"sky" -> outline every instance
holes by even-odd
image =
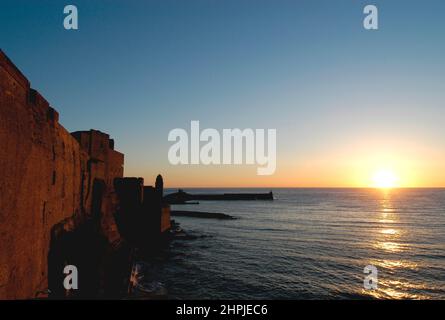
[[[381,170],[391,171],[399,187],[445,187],[445,21],[445,2],[441,0],[418,1],[302,0],[223,0],[151,1],[119,0],[58,1],[0,0],[0,47],[60,114],[60,122],[70,131],[96,129],[109,133],[116,142],[116,149],[125,154],[125,176],[144,176],[148,185],[161,172],[168,187],[368,187]],[[168,134],[174,127],[189,130],[191,120],[199,120],[201,128],[229,129],[234,128],[277,129],[277,165],[274,175],[257,176],[257,165],[171,165],[167,156],[173,142],[168,141]],[[370,3],[379,9],[379,29],[371,31],[363,29],[363,8]],[[79,11],[79,30],[64,30],[63,7],[74,3]]]

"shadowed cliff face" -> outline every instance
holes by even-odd
[[[95,130],[78,132],[71,134],[58,123],[58,114],[38,92],[30,88],[30,83],[0,50],[0,157],[0,242],[2,246],[0,253],[0,299],[33,298],[44,295],[48,290],[48,261],[68,260],[83,261],[97,259],[87,251],[96,246],[103,248],[102,252],[118,246],[121,240],[114,218],[117,201],[114,191],[113,179],[123,176],[123,155],[114,150],[114,143],[108,135]],[[93,280],[91,286],[95,286]]]
[[[149,186],[144,186],[144,180],[141,178],[118,178],[114,180],[115,189],[119,199],[119,204],[116,214],[116,218],[120,233],[134,247],[148,249],[155,249],[159,245],[159,241],[170,229],[170,206],[163,202],[163,181],[160,175],[156,179],[155,187]]]

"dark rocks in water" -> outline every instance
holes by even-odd
[[[232,220],[237,219],[234,217],[226,214],[220,213],[204,212],[190,211],[186,211],[172,210],[171,212],[171,216],[178,216],[189,217],[200,218],[213,219],[228,220]]]

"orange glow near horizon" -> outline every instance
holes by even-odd
[[[159,163],[155,166],[149,165],[144,160],[137,163],[131,163],[132,157],[128,160],[124,176],[143,176],[147,185],[152,185],[158,172],[163,175],[166,187],[173,188],[201,187],[206,188],[338,188],[377,188],[381,189],[400,188],[445,188],[445,150],[411,140],[395,141],[390,140],[368,141],[358,139],[322,148],[315,148],[309,152],[302,152],[297,149],[280,154],[278,149],[277,160],[277,168],[275,174],[270,176],[257,176],[256,171],[257,165],[184,165],[174,166],[167,163]]]
[[[144,176],[147,185],[154,183],[154,179],[159,172],[163,175],[166,187],[173,188],[201,187],[218,188],[262,188],[295,188],[377,188],[381,189],[402,188],[445,188],[445,167],[436,166],[413,166],[407,165],[393,166],[389,169],[368,165],[362,163],[356,164],[334,165],[330,167],[315,162],[310,164],[290,165],[283,165],[277,168],[276,174],[272,176],[256,176],[256,167],[242,166],[229,167],[219,166],[170,166],[156,170],[137,170],[132,174],[129,170],[125,172],[125,176]]]
[[[384,190],[394,188],[445,188],[445,167],[433,166],[412,166],[407,165],[393,166],[388,169],[384,166],[380,167],[363,164],[348,164],[329,167],[316,162],[305,165],[284,165],[277,168],[277,173],[272,176],[256,176],[256,167],[242,166],[229,167],[219,166],[171,166],[154,171],[150,170],[136,170],[135,173],[142,173],[147,185],[154,183],[154,179],[159,172],[163,175],[166,188],[185,188],[189,187],[202,188],[294,188],[376,188]],[[126,172],[126,176],[133,176],[130,172]]]

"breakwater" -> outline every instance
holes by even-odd
[[[238,201],[245,200],[243,201],[260,200],[273,200],[273,195],[272,191],[265,193],[227,193],[215,194],[209,193],[195,194],[191,194],[179,189],[177,192],[166,195],[164,198],[165,201],[171,204],[186,204],[190,201],[197,201],[201,200],[208,201]]]

